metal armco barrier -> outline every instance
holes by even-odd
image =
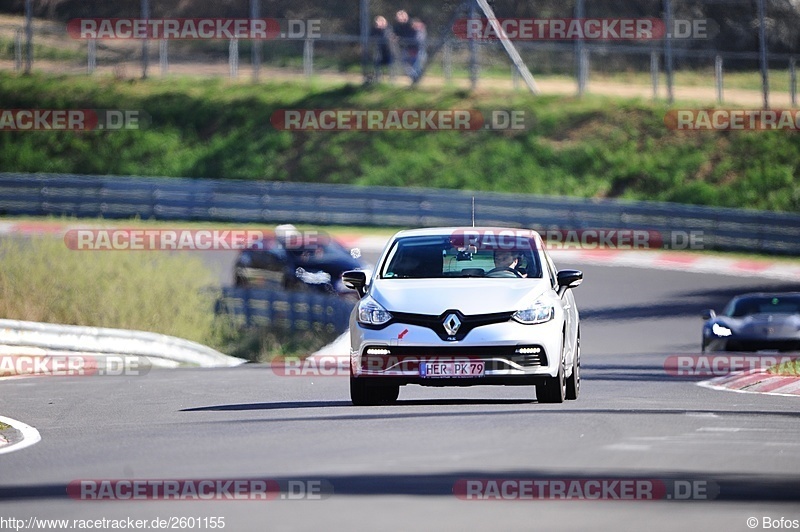
[[[223,293],[216,306],[216,313],[225,313],[241,320],[248,326],[272,327],[294,331],[331,332],[342,333],[348,329],[349,316],[354,306],[355,301],[321,293],[307,292],[289,292],[281,290],[254,288],[224,288]]]
[[[204,367],[229,367],[241,364],[243,360],[225,355],[204,345],[179,338],[151,332],[82,326],[66,325],[0,319],[0,346],[27,348],[35,348],[64,353],[76,352],[93,354],[98,356],[113,355],[125,355],[138,356],[169,361],[184,365]]]
[[[138,216],[144,219],[257,223],[331,224],[412,227],[471,224],[473,194],[475,198],[477,224],[532,228],[542,231],[550,229],[638,229],[663,232],[702,231],[704,248],[709,249],[800,255],[800,215],[655,202],[587,199],[433,189],[420,189],[301,183],[200,179],[0,173],[0,215],[60,215],[97,218],[124,219]]]

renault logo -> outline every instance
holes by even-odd
[[[461,325],[461,321],[456,314],[451,313],[446,316],[443,323],[446,332],[451,336],[455,335],[459,329]]]

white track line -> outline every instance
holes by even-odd
[[[41,436],[37,429],[22,422],[6,417],[0,416],[0,422],[10,425],[15,429],[21,432],[23,436],[22,440],[13,444],[4,446],[0,446],[0,454],[8,453],[22,449],[29,446],[33,445],[41,440]]]

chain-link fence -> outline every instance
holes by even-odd
[[[325,77],[356,82],[377,80],[408,85],[413,79],[409,50],[427,51],[423,84],[466,84],[477,82],[485,87],[525,87],[497,35],[463,32],[464,24],[477,20],[484,30],[490,26],[475,4],[444,3],[436,9],[409,1],[410,24],[418,15],[426,36],[423,45],[401,31],[391,3],[362,0],[360,11],[352,1],[346,13],[329,5],[318,10],[323,16],[314,19],[314,10],[261,5],[261,0],[242,0],[195,13],[179,10],[173,3],[156,0],[117,2],[113,11],[101,9],[94,2],[72,3],[60,23],[26,16],[22,13],[0,16],[0,68],[22,72],[40,70],[63,73],[111,74],[120,78],[177,75],[225,76],[235,79]],[[497,18],[514,22],[508,37],[544,92],[593,92],[669,99],[686,99],[781,107],[796,106],[796,53],[800,47],[800,10],[787,0],[700,0],[646,0],[617,5],[610,0],[602,4],[580,0],[559,4],[540,2],[547,9],[493,1]],[[216,21],[226,18],[273,21],[280,30],[266,39],[228,38],[218,32],[209,37],[149,38],[111,38],[78,31],[83,20],[196,20],[200,15]],[[518,31],[526,21],[592,21],[606,20],[611,12],[620,20],[650,20],[665,31],[651,38],[626,38],[612,32],[599,35],[526,35]],[[385,15],[389,38],[375,28],[374,18]],[[43,12],[36,0],[27,0],[29,14]]]

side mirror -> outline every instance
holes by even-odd
[[[359,270],[350,270],[352,271],[347,271],[342,274],[342,280],[345,286],[351,289],[356,290],[360,297],[364,297],[367,280],[366,272]]]
[[[716,315],[715,311],[712,309],[707,309],[702,312],[701,316],[704,321],[711,320],[709,319],[713,319],[717,316]]]
[[[583,273],[578,270],[561,270],[557,272],[557,282],[559,287],[558,294],[563,295],[567,289],[571,289],[580,285],[583,280]]]

